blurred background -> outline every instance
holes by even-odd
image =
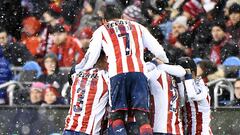
[[[64,122],[69,106],[69,92],[70,88],[67,79],[67,75],[72,66],[80,62],[88,48],[91,37],[93,33],[102,23],[104,16],[104,11],[107,5],[119,5],[122,10],[122,14],[123,18],[135,21],[147,27],[164,48],[170,60],[173,65],[178,57],[188,56],[194,59],[198,69],[197,74],[203,78],[210,90],[212,110],[213,110],[212,129],[214,134],[239,134],[240,130],[240,111],[238,107],[240,106],[240,0],[0,0],[0,113],[2,117],[0,119],[0,133],[17,134],[60,134],[63,130]]]

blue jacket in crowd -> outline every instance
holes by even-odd
[[[10,68],[10,65],[8,61],[4,56],[3,53],[1,45],[0,48],[0,84],[2,84],[12,79],[12,72]]]

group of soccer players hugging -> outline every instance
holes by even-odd
[[[177,65],[172,65],[164,64],[160,59],[151,59],[151,61],[146,62],[147,71],[146,75],[148,82],[150,96],[148,96],[143,93],[136,92],[130,100],[126,100],[132,104],[141,104],[141,101],[136,101],[140,103],[129,101],[140,95],[146,97],[143,99],[148,100],[150,110],[137,111],[139,109],[129,108],[125,104],[125,109],[116,110],[123,115],[112,116],[111,103],[109,99],[110,92],[109,79],[106,67],[105,57],[101,54],[100,58],[94,68],[87,70],[78,72],[71,70],[72,73],[70,77],[71,91],[71,105],[69,110],[69,114],[66,119],[64,134],[73,133],[81,135],[85,135],[90,134],[94,135],[98,134],[121,135],[129,134],[135,135],[139,134],[144,135],[152,134],[157,135],[180,135],[184,134],[191,135],[205,135],[212,134],[211,130],[209,126],[210,122],[210,98],[208,94],[208,89],[201,78],[196,76],[196,65],[193,60],[187,57],[178,58]],[[120,84],[115,87],[121,87],[126,84],[122,83],[128,83],[128,79],[126,82],[115,82]],[[125,102],[120,100],[123,97],[118,97],[119,102]],[[149,52],[147,54],[149,59]]]
[[[210,98],[208,93],[208,89],[205,85],[201,77],[196,76],[197,67],[193,60],[188,57],[182,57],[177,60],[175,65],[166,64],[168,61],[166,54],[161,46],[145,27],[135,22],[121,19],[121,13],[115,8],[108,7],[106,17],[105,15],[106,22],[95,31],[92,38],[87,52],[83,60],[70,70],[69,78],[71,100],[69,112],[66,118],[63,135],[97,135],[101,134],[118,135],[179,135],[183,134],[188,135],[207,135],[212,134],[210,127]],[[144,47],[149,49],[145,53],[145,61],[142,60]]]

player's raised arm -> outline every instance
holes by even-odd
[[[100,55],[100,54],[102,47],[101,43],[102,41],[102,37],[100,29],[101,27],[100,28],[96,30],[93,34],[93,36],[90,42],[89,48],[85,55],[83,59],[80,63],[76,65],[76,69],[74,70],[79,71],[80,71],[92,68],[97,61]]]
[[[140,28],[142,32],[142,38],[144,47],[148,48],[148,50],[152,52],[157,58],[161,59],[164,63],[168,63],[169,61],[163,48],[158,42],[152,35],[145,27],[141,26]]]

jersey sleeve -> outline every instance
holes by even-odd
[[[163,61],[163,62],[168,63],[169,61],[163,48],[158,42],[146,28],[142,26],[140,26],[140,28],[143,34],[142,35],[143,44],[146,49],[147,47],[149,51],[153,53],[156,57]]]
[[[178,65],[171,65],[165,64],[161,64],[157,66],[157,68],[164,71],[173,76],[179,77],[183,77],[186,73],[185,69],[182,67]]]
[[[183,82],[182,81],[178,83],[177,84],[180,98],[180,106],[184,106],[186,98],[185,100],[185,90]]]
[[[74,69],[77,71],[81,71],[86,70],[92,68],[97,61],[100,55],[100,54],[102,47],[102,43],[101,45],[102,40],[102,36],[101,31],[102,30],[98,29],[93,33],[93,36],[90,42],[89,47],[89,48],[81,62],[75,66],[77,67]]]
[[[146,65],[147,73],[146,71],[146,76],[149,81],[150,79],[153,80],[157,80],[157,79],[159,76],[160,75],[156,72],[158,71],[156,67],[153,63],[149,62],[147,62]]]

